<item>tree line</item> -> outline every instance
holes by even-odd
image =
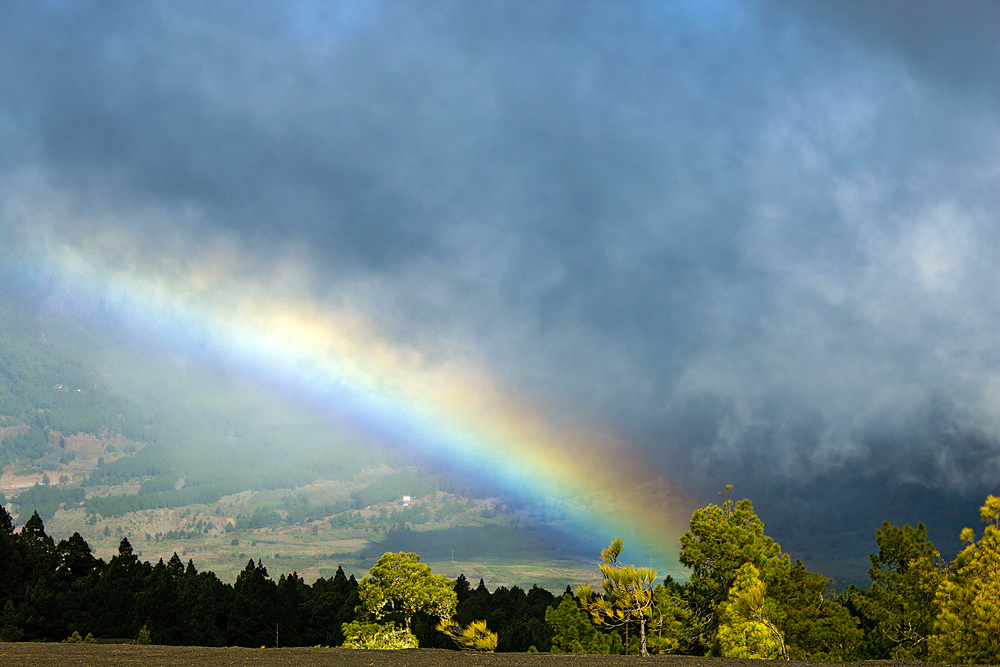
[[[453,581],[432,573],[415,553],[386,553],[360,582],[339,568],[334,576],[308,585],[296,572],[273,579],[261,563],[251,560],[232,586],[174,556],[167,562],[140,562],[126,538],[108,563],[94,556],[79,533],[55,544],[36,513],[16,533],[10,516],[0,507],[0,637],[3,641],[58,640],[90,634],[104,638],[144,639],[159,644],[219,646],[312,646],[477,648],[481,650],[589,653],[667,653],[779,659],[842,660],[888,659],[970,663],[1000,662],[1000,499],[989,495],[980,513],[986,528],[978,538],[971,528],[961,532],[966,547],[952,562],[943,561],[922,525],[897,527],[886,521],[876,535],[878,552],[871,555],[870,584],[835,593],[831,580],[794,563],[767,534],[750,501],[727,499],[695,511],[681,542],[680,562],[692,570],[688,583],[656,579],[655,570],[626,564],[620,538],[601,553],[602,593],[586,586],[557,595],[540,588],[500,587],[491,592],[482,580],[474,589],[464,575]]]

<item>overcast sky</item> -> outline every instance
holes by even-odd
[[[451,355],[477,359],[512,387],[566,415],[594,416],[661,465],[714,490],[741,474],[769,481],[865,475],[936,489],[996,490],[1000,461],[1000,6],[995,2],[485,2],[88,2],[10,2],[0,4],[0,220],[7,233],[47,222],[54,237],[92,230],[68,214],[53,222],[43,214],[57,201],[94,225],[118,225],[149,239],[150,249],[225,241],[262,264],[293,261],[315,299],[358,306],[393,337],[434,340]]]

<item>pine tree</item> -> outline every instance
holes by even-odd
[[[721,607],[722,623],[718,632],[718,642],[723,657],[767,659],[790,659],[783,635],[773,621],[776,612],[775,601],[766,597],[766,583],[761,579],[757,570],[751,563],[746,563],[738,570],[736,580],[728,595],[727,602]]]
[[[1,505],[0,508],[0,600],[10,600],[20,596],[23,590],[27,564],[19,538],[13,531],[13,522],[11,517]]]
[[[831,660],[848,661],[856,659],[864,638],[857,619],[835,598],[831,586],[832,580],[816,573],[808,572],[800,560],[789,570],[787,575],[778,579],[767,587],[768,595],[779,603],[777,625],[784,633],[790,656],[792,660]]]
[[[685,593],[691,614],[692,632],[696,634],[703,650],[712,644],[721,619],[721,608],[727,601],[729,593],[736,581],[738,571],[746,563],[753,564],[764,583],[770,583],[786,575],[789,568],[789,559],[774,540],[764,534],[764,524],[755,513],[751,501],[746,498],[735,503],[728,495],[732,489],[731,485],[726,486],[727,497],[722,505],[711,504],[693,513],[689,530],[681,538],[682,547],[679,561],[693,570]]]
[[[603,577],[602,586],[605,592],[604,597],[597,597],[590,586],[582,586],[578,592],[582,605],[591,615],[595,623],[608,627],[626,626],[637,623],[640,633],[640,653],[644,656],[648,655],[646,636],[647,624],[652,620],[655,608],[653,594],[657,571],[647,567],[637,567],[619,562],[619,557],[623,549],[623,540],[619,537],[602,551],[600,569]]]
[[[252,647],[265,645],[270,646],[274,645],[278,608],[278,595],[277,586],[273,579],[269,578],[267,570],[259,560],[255,565],[251,558],[244,570],[239,574],[234,586],[234,600],[228,623],[228,635],[230,644]]]
[[[589,615],[581,609],[573,594],[564,594],[558,606],[548,607],[545,612],[545,619],[553,634],[551,640],[550,649],[552,653],[597,654],[608,654],[611,650],[613,636],[601,632],[591,623]]]
[[[981,539],[977,542],[973,530],[969,528],[963,530],[960,538],[969,545],[958,555],[953,565],[954,573],[941,582],[934,598],[940,610],[934,624],[934,632],[929,639],[929,652],[932,659],[937,661],[975,664],[1000,663],[1000,498],[990,495],[981,509],[981,519],[988,524]]]
[[[905,524],[901,529],[886,521],[876,535],[879,552],[870,556],[872,567],[868,570],[873,583],[865,589],[850,588],[847,592],[848,603],[860,617],[865,634],[865,657],[872,659],[918,660],[927,656],[927,638],[931,633],[936,612],[934,601],[939,553],[927,538],[927,530],[922,522],[915,528]]]
[[[497,634],[488,629],[486,620],[472,621],[468,626],[464,627],[452,619],[442,619],[436,626],[437,630],[446,634],[462,649],[489,652],[494,652],[497,646],[498,638]]]

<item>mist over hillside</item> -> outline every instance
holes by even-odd
[[[215,539],[219,547],[199,546],[223,578],[233,576],[247,556],[285,552],[286,566],[318,575],[342,563],[361,572],[382,553],[381,541],[401,551],[436,544],[429,557],[459,563],[513,559],[558,561],[589,556],[599,545],[559,523],[565,511],[446,466],[432,466],[346,426],[328,413],[229,370],[197,349],[175,350],[163,357],[152,340],[115,327],[119,323],[100,308],[86,313],[40,292],[10,290],[0,298],[0,492],[20,524],[36,510],[52,531],[80,530],[100,553],[114,551],[125,534],[148,552],[197,551],[191,538]],[[333,537],[329,546],[315,545],[309,555],[294,556],[285,535],[272,536],[278,531]],[[524,583],[502,568],[493,572],[495,582]],[[584,563],[578,559],[567,571],[567,580],[581,580]],[[560,588],[562,580],[542,573],[537,580]],[[511,525],[515,530],[485,531]]]

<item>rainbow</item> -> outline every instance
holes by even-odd
[[[191,244],[152,248],[148,238],[112,226],[91,227],[80,233],[58,236],[51,231],[31,243],[30,255],[48,280],[67,292],[106,300],[118,313],[155,329],[208,341],[233,366],[321,399],[332,413],[393,440],[393,444],[422,455],[449,461],[452,466],[543,498],[561,501],[575,526],[603,544],[620,535],[626,537],[626,555],[645,562],[648,557],[663,573],[687,578],[677,561],[678,537],[686,529],[694,503],[655,471],[656,467],[595,424],[561,424],[540,407],[519,399],[484,368],[466,359],[453,359],[389,339],[367,318],[348,307],[324,304],[298,286],[294,262],[276,262],[263,270],[250,255],[222,241],[192,250]]]

